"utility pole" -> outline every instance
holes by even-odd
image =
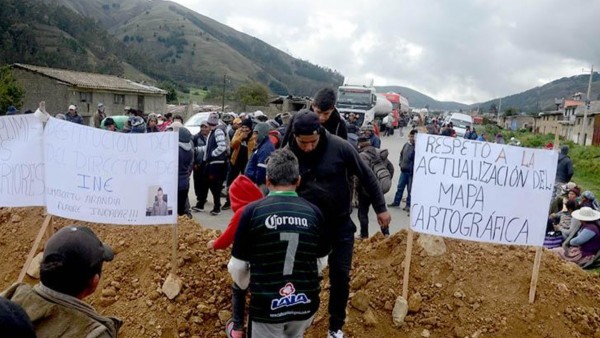
[[[224,112],[225,100],[226,81],[226,74],[224,74],[223,79],[222,97],[222,112]]]
[[[502,103],[502,98],[499,98],[499,105],[497,111],[497,125],[500,126],[500,114]]]
[[[580,135],[583,139],[582,145],[586,146],[585,145],[586,139],[585,140],[584,135],[585,125],[587,121],[588,110],[590,109],[591,100],[590,102],[591,86],[593,75],[593,65],[591,65],[590,74],[587,91],[586,100],[586,108],[584,111],[583,119],[581,125],[580,131]],[[578,144],[579,142],[579,137],[578,139]]]

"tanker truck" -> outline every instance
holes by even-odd
[[[339,112],[347,118],[347,114],[354,113],[358,116],[358,121],[359,125],[365,125],[373,120],[377,117],[382,118],[392,112],[392,106],[391,102],[387,100],[383,94],[377,94],[372,80],[364,80],[354,79],[346,77],[342,86],[338,87],[338,94],[336,107]]]

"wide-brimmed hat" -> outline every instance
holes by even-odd
[[[583,221],[594,221],[600,219],[600,211],[597,211],[589,207],[582,207],[581,209],[577,210],[572,213],[572,217],[578,220]]]

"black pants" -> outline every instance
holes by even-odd
[[[208,183],[206,174],[204,172],[204,167],[198,167],[193,170],[194,192],[196,196],[197,202],[198,203],[203,206],[206,202],[208,191]]]
[[[179,216],[181,216],[187,214],[188,212],[186,205],[190,205],[187,202],[188,195],[189,191],[189,185],[188,188],[179,190],[178,191],[177,212]]]
[[[241,164],[230,165],[230,168],[226,179],[227,195],[226,199],[229,203],[230,202],[229,193],[229,188],[234,180],[241,174],[243,174],[245,169],[246,163],[243,163]]]
[[[234,324],[234,330],[243,330],[244,325],[245,307],[246,298],[247,290],[241,289],[236,283],[232,283],[232,320]]]
[[[353,253],[354,233],[356,228],[349,216],[343,222],[339,228],[345,230],[334,234],[332,245],[332,251],[328,257],[330,286],[330,296],[328,308],[330,316],[329,323],[329,329],[335,332],[343,327],[346,316],[346,310],[349,294],[350,273]]]
[[[224,163],[212,163],[207,165],[205,170],[205,174],[207,182],[207,187],[210,191],[213,197],[214,206],[213,210],[220,211],[221,207],[221,192],[226,176],[227,164],[223,162]]]

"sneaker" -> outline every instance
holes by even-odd
[[[342,331],[340,330],[339,330],[336,332],[329,330],[327,338],[343,338],[344,336]]]
[[[198,211],[204,211],[204,204],[199,202],[198,201],[194,207],[192,207],[193,210]]]
[[[225,328],[226,334],[228,338],[244,338],[245,335],[243,330],[235,330],[234,327],[233,319],[229,319],[226,323]]]
[[[399,204],[391,203],[386,205],[389,207],[399,207]]]
[[[231,208],[231,204],[227,201],[222,207],[221,209],[223,210],[227,210]]]
[[[214,209],[210,211],[210,214],[214,216],[220,215],[221,211],[218,209]]]

